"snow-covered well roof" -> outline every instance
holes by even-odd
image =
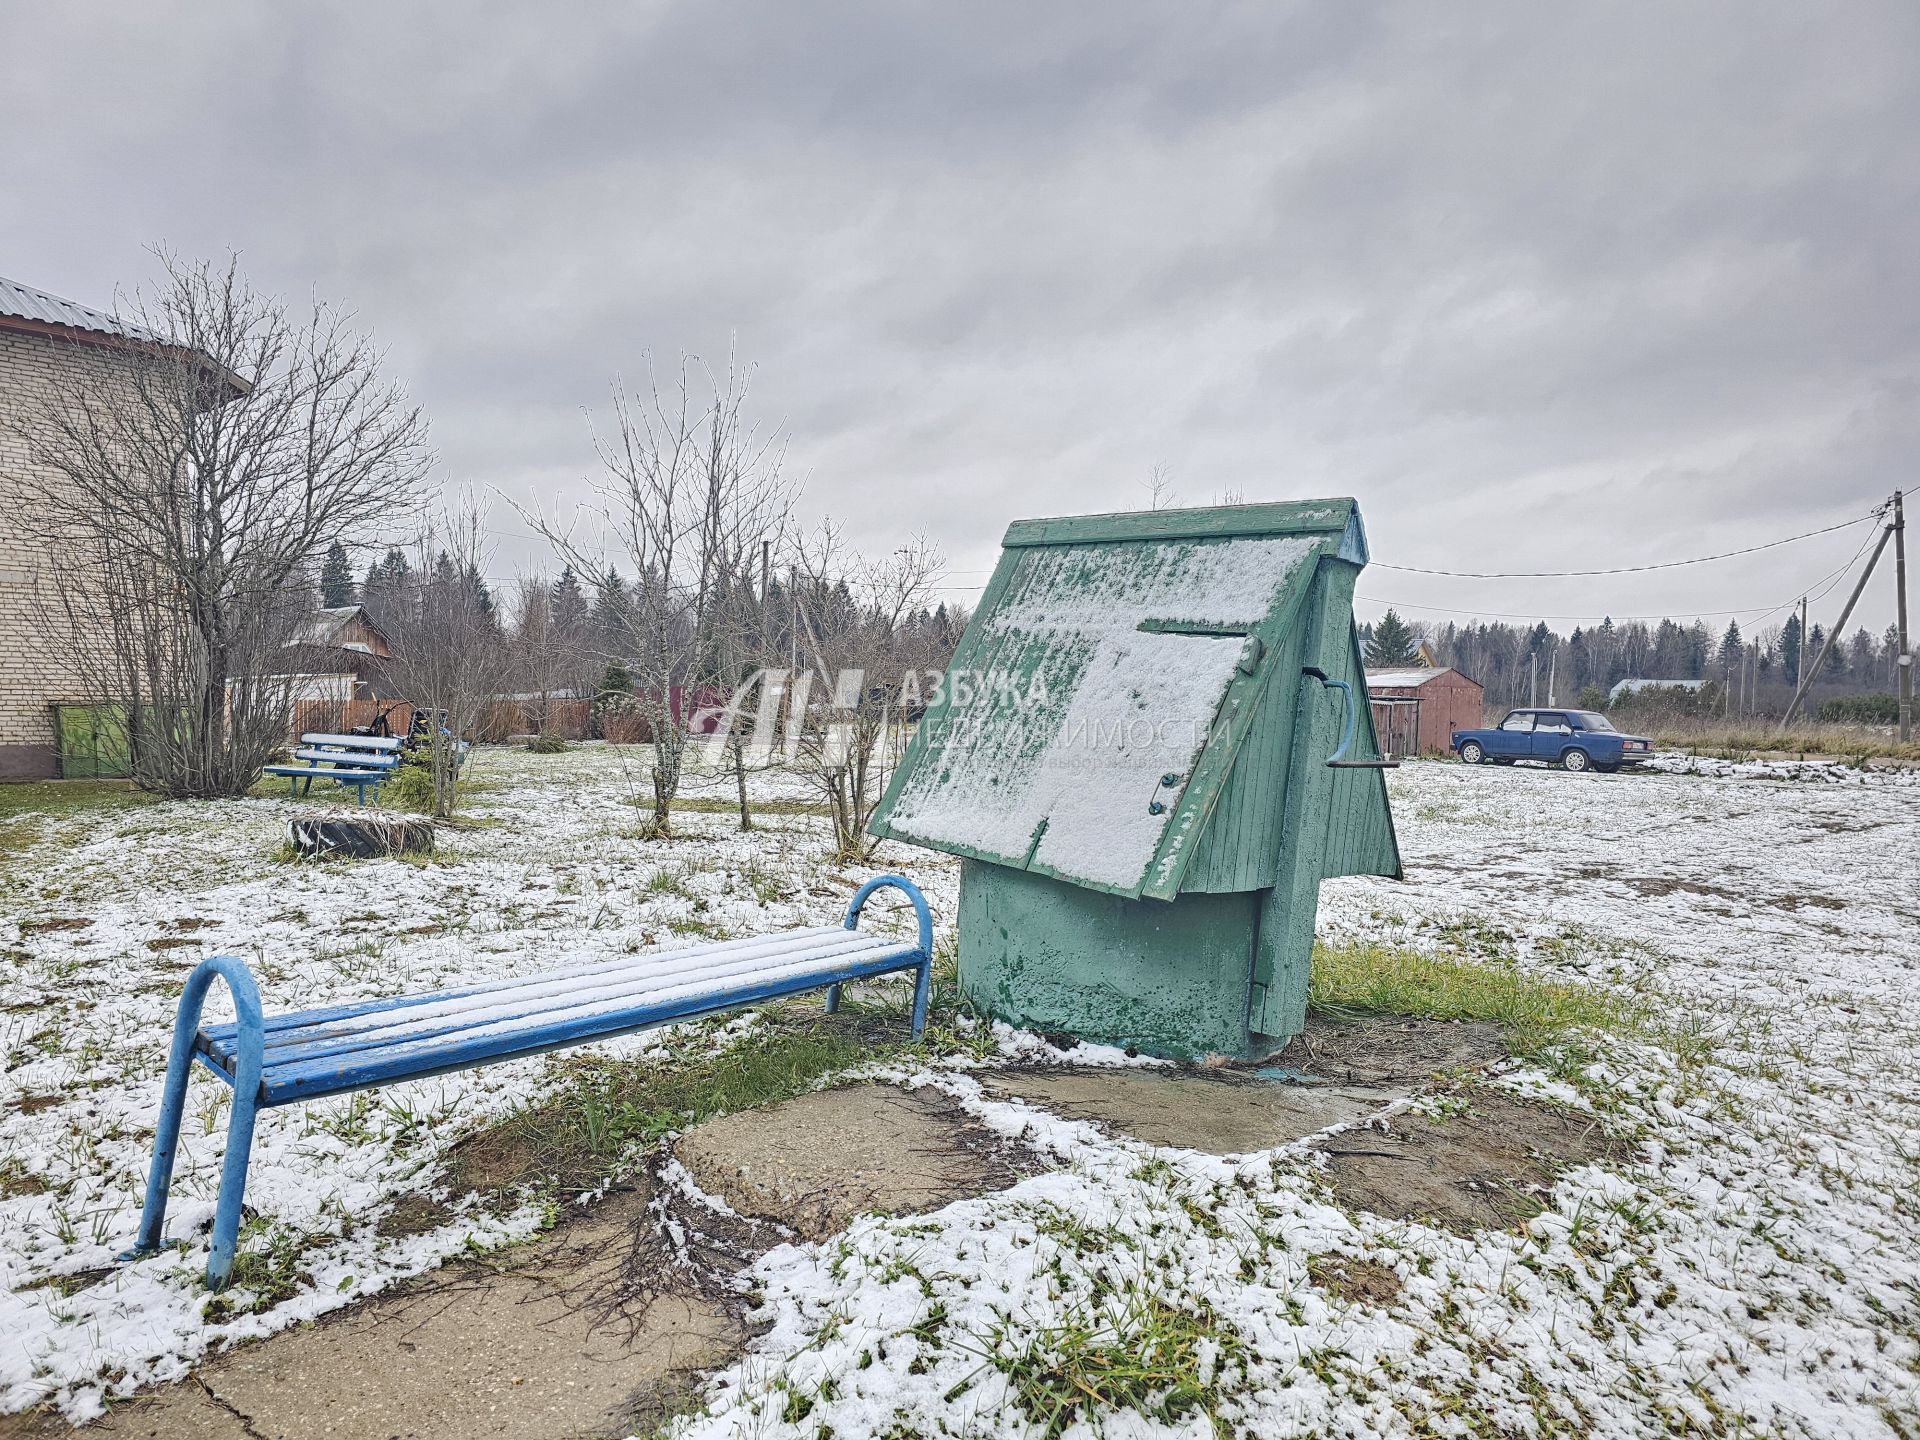
[[[999,565],[954,656],[940,700],[931,708],[871,824],[876,833],[1122,895],[1171,898],[1210,830],[1234,804],[1219,804],[1243,741],[1259,725],[1261,812],[1258,839],[1230,846],[1241,855],[1278,841],[1277,796],[1285,787],[1285,762],[1269,763],[1274,727],[1255,718],[1270,708],[1292,714],[1305,662],[1357,679],[1358,657],[1352,653],[1350,600],[1341,593],[1337,624],[1306,603],[1333,560],[1349,577],[1364,562],[1365,546],[1354,501],[1339,500],[1017,522],[1007,533]]]

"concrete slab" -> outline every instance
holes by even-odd
[[[1373,1113],[1401,1092],[1359,1087],[1300,1085],[1252,1079],[1228,1072],[1217,1075],[1186,1070],[1046,1068],[997,1072],[982,1079],[989,1091],[1019,1099],[1066,1118],[1085,1120],[1153,1144],[1221,1154],[1238,1154],[1267,1149]]]
[[[692,1382],[696,1372],[728,1360],[744,1339],[740,1327],[715,1304],[667,1293],[636,1303],[630,1266],[646,1236],[645,1193],[629,1192],[611,1197],[550,1239],[503,1256],[499,1267],[458,1262],[340,1314],[206,1361],[193,1380],[127,1406],[85,1433],[145,1440],[423,1440],[427,1437],[621,1437],[654,1425],[662,1400]]]
[[[725,1199],[740,1214],[780,1221],[811,1241],[834,1234],[856,1215],[871,1211],[898,1214],[921,1212],[1009,1185],[1023,1173],[1022,1164],[942,1096],[879,1084],[860,1084],[803,1096],[768,1108],[742,1112],[703,1123],[676,1141],[675,1153],[705,1191]]]

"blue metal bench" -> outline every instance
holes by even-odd
[[[306,796],[315,778],[331,780],[355,790],[357,803],[364,805],[369,787],[377,801],[380,785],[399,766],[403,744],[401,739],[319,733],[302,734],[300,747],[293,752],[293,759],[307,763],[295,765],[268,765],[264,773],[288,777],[290,795]]]
[[[923,1032],[929,996],[932,943],[930,910],[918,887],[899,875],[870,878],[854,895],[841,925],[793,930],[748,940],[712,943],[419,995],[355,1003],[265,1017],[253,977],[241,959],[211,956],[193,970],[179,1003],[138,1239],[122,1260],[159,1250],[191,1064],[197,1060],[234,1089],[206,1277],[209,1287],[222,1287],[232,1271],[257,1110],[551,1051],[825,987],[827,1011],[838,1009],[841,985],[890,973],[916,972],[910,1025],[915,1039]],[[868,897],[884,886],[902,891],[915,909],[918,936],[913,942],[859,933],[855,924]],[[216,977],[226,980],[238,1016],[237,1023],[200,1025],[206,993]]]

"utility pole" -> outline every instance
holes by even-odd
[[[1851,593],[1832,630],[1827,633],[1811,667],[1802,663],[1795,693],[1780,723],[1783,732],[1793,718],[1803,698],[1813,684],[1827,657],[1843,630],[1889,540],[1898,534],[1895,523],[1890,522],[1885,528],[1854,589]],[[1804,662],[1805,651],[1805,603],[1804,598],[1800,652]],[[1910,701],[1910,678],[1911,666],[1902,675],[1909,688],[1903,691]],[[1904,614],[1904,600],[1899,608]]]
[[[1903,744],[1912,740],[1913,683],[1913,656],[1909,638],[1904,533],[1903,493],[1897,489],[1892,496],[1893,517],[1891,529],[1894,537],[1898,642],[1900,653],[1896,660],[1899,670],[1898,736]]]
[[[1796,684],[1804,682],[1806,674],[1805,662],[1808,636],[1808,601],[1804,594],[1800,606],[1800,625],[1797,639],[1795,660],[1796,676]]]
[[[1538,655],[1535,651],[1529,654],[1529,707],[1538,707]]]

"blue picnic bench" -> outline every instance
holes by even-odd
[[[910,1033],[922,1035],[929,999],[932,941],[930,909],[918,888],[900,875],[868,879],[853,896],[841,924],[649,953],[459,988],[265,1016],[252,972],[235,956],[209,956],[191,972],[179,1001],[138,1238],[125,1261],[161,1250],[162,1233],[191,1067],[196,1060],[234,1089],[206,1274],[209,1287],[224,1287],[233,1268],[252,1138],[258,1110],[547,1052],[823,988],[829,1013],[838,1009],[842,985],[900,971],[915,972]],[[912,904],[918,925],[914,941],[860,933],[855,926],[866,900],[881,887],[901,891]],[[235,1023],[200,1024],[206,994],[216,977],[225,981],[238,1015]]]
[[[288,778],[290,795],[307,796],[315,779],[331,780],[355,790],[357,803],[364,805],[369,787],[377,801],[380,784],[399,767],[404,741],[392,738],[305,732],[292,756],[300,764],[266,765],[265,773]]]

